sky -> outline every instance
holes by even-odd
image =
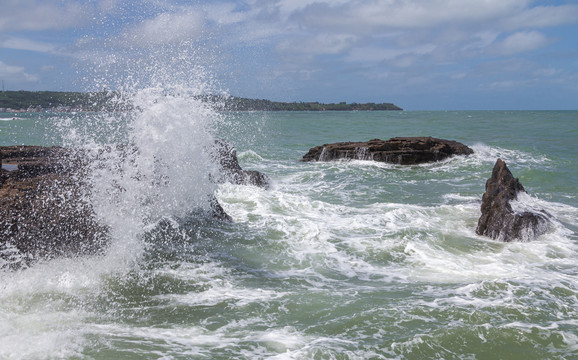
[[[357,102],[391,102],[407,110],[567,110],[578,109],[578,1],[559,0],[213,0],[0,0],[0,76],[5,90],[89,91],[103,87],[120,88],[128,82],[142,86],[161,80],[151,75],[156,68],[186,79],[202,76],[206,91],[221,91],[236,96],[284,101]]]

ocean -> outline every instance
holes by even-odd
[[[112,166],[95,168],[92,177],[95,187],[92,200],[99,218],[109,226],[114,239],[104,255],[55,259],[16,271],[0,270],[0,359],[578,359],[578,111],[393,111],[355,112],[218,112],[198,102],[163,96],[134,113],[0,114],[0,145],[60,145],[92,148],[129,141],[140,149],[130,168],[125,164],[123,177]],[[529,193],[518,201],[547,211],[555,220],[551,231],[529,242],[502,243],[475,234],[484,186],[498,157],[504,160]],[[459,141],[471,147],[476,153],[430,164],[406,166],[365,161],[299,162],[310,147],[333,142],[384,139],[398,136],[430,136]],[[211,182],[214,167],[202,151],[215,139],[227,139],[236,149],[242,168],[264,172],[273,182],[269,189]],[[234,222],[216,221],[201,214],[208,194],[214,194]],[[161,175],[164,182],[142,181]],[[120,182],[128,191],[113,192]]]

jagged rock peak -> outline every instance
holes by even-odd
[[[507,242],[512,241],[529,241],[548,231],[550,224],[549,214],[542,210],[527,210],[521,211],[512,209],[511,202],[517,200],[520,194],[526,192],[519,179],[514,177],[504,161],[498,158],[493,169],[491,177],[486,182],[486,190],[482,198],[481,210],[482,214],[478,222],[476,233],[480,235],[484,235],[496,240]]]

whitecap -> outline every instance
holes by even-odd
[[[171,304],[185,304],[189,306],[213,306],[224,303],[231,307],[242,307],[255,302],[262,303],[283,297],[285,293],[266,289],[254,288],[244,288],[235,284],[230,280],[213,278],[209,283],[205,283],[206,290],[192,292],[185,294],[176,294],[160,295],[156,297],[158,299],[169,300]]]
[[[252,150],[248,150],[246,151],[242,151],[237,154],[239,161],[255,162],[259,162],[264,160],[265,159],[256,152]]]
[[[475,160],[479,163],[495,162],[499,158],[508,163],[516,164],[516,166],[520,166],[529,167],[535,165],[545,165],[551,162],[550,158],[543,154],[534,154],[519,150],[509,149],[495,146],[491,146],[481,143],[477,143],[472,146],[474,154],[469,157]]]

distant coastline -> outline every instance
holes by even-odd
[[[27,112],[79,112],[102,111],[123,111],[130,110],[132,106],[129,101],[124,101],[121,93],[115,91],[95,92],[84,92],[22,91],[6,91],[0,92],[0,113]],[[219,109],[225,111],[375,111],[394,110],[399,111],[403,109],[391,103],[348,103],[344,102],[336,103],[304,102],[282,102],[260,99],[252,99],[229,96],[205,95],[198,97],[205,101],[217,104]]]

